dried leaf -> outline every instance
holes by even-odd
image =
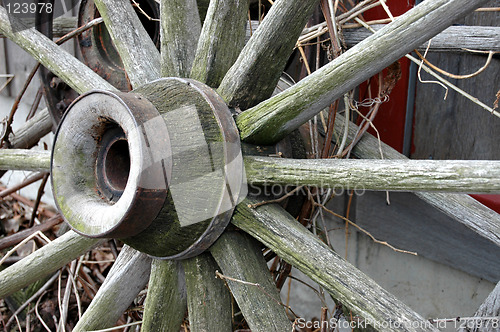
[[[20,226],[25,219],[24,217],[18,215],[11,218],[2,220],[1,223],[2,228],[7,235],[9,235],[18,232]]]
[[[96,250],[94,254],[94,260],[97,261],[101,262],[105,261],[112,261],[114,260],[114,256],[111,252],[107,252],[100,250]],[[111,262],[109,263],[102,263],[98,264],[99,272],[102,273],[112,265],[112,263]]]
[[[384,77],[382,89],[382,95],[389,95],[399,79],[400,79],[402,74],[401,71],[401,66],[398,60],[388,67],[387,68],[387,73],[385,77]]]
[[[36,243],[34,240],[31,240],[26,243],[18,247],[16,251],[19,257],[25,257],[32,253],[37,248]]]
[[[495,110],[499,108],[500,96],[500,89],[496,94],[496,100],[494,102],[493,106],[493,110]]]

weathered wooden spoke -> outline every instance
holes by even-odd
[[[162,0],[160,5],[161,17],[161,75],[164,77],[174,76],[179,77],[188,77],[191,69],[194,58],[196,46],[199,38],[201,27],[197,4],[195,0]]]
[[[238,107],[243,110],[271,96],[278,82],[280,76],[303,28],[318,0],[294,0],[292,1],[279,1],[275,4],[254,33],[221,83],[218,92],[231,107]]]
[[[70,231],[12,266],[0,272],[0,279],[1,283],[0,292],[0,297],[3,298],[27,286],[36,281],[49,275],[86,252],[101,242],[99,239],[93,239],[84,237],[72,231]]]
[[[58,76],[72,88],[80,93],[95,89],[115,90],[112,86],[102,78],[74,57],[65,51],[34,28],[27,29],[23,29],[24,24],[14,17],[9,17],[5,8],[0,5],[0,31],[11,40],[17,44],[26,51],[44,66]],[[12,21],[19,31],[14,32],[11,22]]]
[[[289,331],[291,326],[280,299],[279,293],[273,282],[265,261],[261,253],[260,246],[245,235],[236,232],[226,231],[210,249],[210,251],[225,275],[230,278],[225,279],[252,331]]]
[[[114,236],[155,257],[188,259],[182,262],[152,258],[128,246],[124,247],[96,296],[76,327],[75,332],[111,327],[150,279],[142,329],[146,331],[174,330],[180,326],[187,308],[191,330],[231,330],[230,300],[233,295],[252,331],[288,331],[292,327],[269,273],[258,243],[236,230],[227,231],[212,245],[232,214],[232,223],[268,247],[286,261],[306,274],[356,313],[378,326],[391,326],[384,331],[437,331],[428,322],[335,253],[279,206],[271,204],[253,209],[254,200],[247,199],[237,206],[239,187],[232,187],[227,178],[243,182],[233,171],[242,168],[239,139],[261,144],[277,142],[347,91],[448,26],[459,16],[472,10],[487,1],[434,0],[424,2],[306,79],[275,97],[269,98],[303,27],[317,0],[277,1],[244,48],[244,29],[249,1],[211,0],[202,27],[195,1],[161,0],[161,56],[128,0],[95,0],[121,58],[131,84],[135,90],[131,93],[120,93],[102,78],[33,29],[14,33],[4,8],[0,6],[0,32],[18,44],[80,93],[96,89],[113,91],[88,93],[72,106],[82,112],[68,113],[65,121],[75,121],[70,127],[59,131],[72,141],[72,134],[85,135],[85,144],[55,148],[53,164],[60,168],[54,178],[75,182],[97,178],[96,183],[77,200],[104,211],[121,199],[130,183],[137,185],[131,201],[137,204],[135,193],[140,192],[141,214],[117,220],[110,228],[107,220],[92,219],[85,209],[79,209],[76,222],[66,206],[62,209],[76,230],[90,236]],[[382,161],[366,164],[361,160],[293,160],[246,156],[248,184],[336,186],[375,190],[470,192],[498,192],[500,175],[497,161],[442,163],[435,161]],[[0,298],[50,274],[102,241],[81,236],[71,231],[0,273]],[[187,226],[170,214],[182,207],[174,204],[172,189],[177,172],[192,164],[210,167],[212,171],[224,169],[222,181],[195,182],[201,174],[197,168],[188,179],[199,192],[215,183],[224,189],[219,192],[203,191],[204,195],[185,195],[195,203],[206,202],[206,197],[220,195],[219,214]],[[421,198],[444,211],[500,246],[499,216],[468,202],[464,195],[418,193]],[[50,163],[49,154],[12,150],[0,152],[0,168],[47,170]],[[125,150],[131,167],[124,173],[115,173],[115,164],[105,166],[109,151],[121,154],[120,141],[127,141]],[[353,148],[353,154],[363,158],[377,158],[372,147],[366,148],[366,136]],[[24,130],[14,147],[30,147],[40,134]],[[86,166],[70,178],[64,177],[64,159]],[[227,105],[244,110],[234,123]],[[206,139],[210,148],[195,151],[187,149]],[[34,123],[44,123],[42,132],[47,132],[47,115],[44,111]],[[206,165],[196,158],[205,153],[210,156]],[[129,205],[109,211],[127,214]],[[124,175],[138,178],[117,183]],[[84,112],[92,112],[93,118],[85,122]],[[171,78],[158,80],[160,76],[187,77],[192,79]],[[83,186],[74,186],[64,193],[72,193]],[[88,134],[96,128],[100,130],[95,137]],[[85,148],[91,156],[80,155]],[[197,136],[201,127],[205,136]],[[190,234],[181,231],[188,226]],[[216,236],[210,232],[219,227]],[[85,224],[90,218],[95,224]],[[209,247],[208,251],[193,257]]]
[[[146,255],[126,246],[121,251],[107,277],[91,303],[78,323],[75,327],[73,331],[88,331],[100,329],[112,326],[129,306],[140,291],[146,286],[149,276],[151,268],[151,258]]]
[[[169,331],[177,329],[182,323],[187,307],[186,292],[184,278],[179,262],[175,261],[153,259],[147,297],[146,296],[145,308],[142,327],[142,331]]]
[[[33,151],[25,149],[2,149],[0,152],[0,170],[20,170],[43,171],[50,171],[50,153],[47,151]]]
[[[248,7],[248,0],[211,0],[201,33],[190,77],[207,84],[212,87],[217,87],[230,67],[235,61],[244,45],[245,37]]]
[[[182,263],[184,270],[186,281],[190,329],[193,331],[232,331],[232,310],[231,295],[223,280],[214,278],[219,268],[217,264],[209,253],[204,253],[194,257],[183,261]],[[212,319],[217,316],[217,319]]]
[[[160,55],[145,29],[142,25],[130,2],[126,1],[102,0],[96,0],[95,3],[106,25],[120,56],[131,84],[136,87],[149,82],[160,77]]]
[[[47,135],[51,131],[53,124],[49,113],[47,108],[37,112],[34,117],[29,120],[22,126],[16,131],[15,135],[11,134],[9,140],[11,143],[12,148],[19,149],[29,149],[36,145],[43,136]]]
[[[244,157],[246,176],[248,184],[257,185],[310,186],[324,188],[334,188],[338,187],[362,190],[383,191],[397,191],[418,192],[420,196],[425,194],[419,192],[478,193],[500,193],[500,161],[478,160],[471,161],[455,160],[415,160],[407,159],[390,147],[383,145],[382,150],[387,159],[373,161],[369,163],[362,159],[287,159],[248,155]],[[50,171],[50,153],[45,151],[31,151],[23,149],[0,150],[0,169],[46,171]],[[357,148],[353,149],[354,154],[366,159],[379,157],[378,140],[367,135]],[[350,130],[350,138],[355,135],[357,126],[353,124]]]
[[[459,161],[449,160],[445,161],[433,160],[378,160],[368,163],[364,160],[354,159],[282,159],[267,157],[246,156],[245,161],[248,181],[253,184],[264,185],[269,184],[318,186],[324,188],[346,188],[362,190],[416,191],[420,192],[433,191],[439,192],[500,193],[500,161]]]
[[[239,205],[233,217],[233,224],[242,229],[266,245],[288,262],[300,270],[326,289],[331,294],[374,325],[383,326],[390,326],[383,331],[438,331],[415,312],[378,285],[370,278],[347,262],[326,246],[323,242],[313,235],[278,205],[269,205],[256,208],[248,207],[256,201],[246,200]],[[411,322],[419,322],[420,329],[411,329]],[[397,322],[399,327],[391,327],[390,321]]]

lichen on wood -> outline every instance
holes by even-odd
[[[284,306],[281,302],[279,293],[274,283],[259,246],[253,239],[244,234],[236,232],[226,231],[210,249],[210,251],[221,269],[226,282],[252,331],[261,332],[279,332],[291,330],[291,324],[285,312]]]
[[[207,84],[212,87],[217,87],[230,67],[234,62],[243,47],[245,40],[245,25],[247,20],[248,6],[248,0],[212,0],[209,5],[205,20],[202,28],[190,77]]]
[[[477,161],[469,160],[465,161],[449,160],[445,161],[433,160],[373,160],[369,161],[361,159],[293,159],[256,156],[245,156],[245,166],[248,182],[257,185],[283,185],[291,187],[305,185],[327,188],[337,188],[357,190],[396,191],[416,191],[482,193],[500,193],[500,161]]]
[[[188,312],[190,331],[195,332],[211,331],[232,332],[232,310],[231,295],[223,280],[216,278],[216,271],[220,269],[210,254],[206,252],[192,258],[182,261],[185,273],[188,303]]]
[[[144,307],[143,321],[141,331],[147,332],[166,331],[175,331],[179,329],[181,325],[185,315],[187,307],[186,300],[186,292],[184,279],[180,262],[176,261],[154,259],[152,263],[151,274],[149,282],[148,291]]]
[[[48,171],[50,168],[50,152],[46,151],[31,150],[23,149],[0,149],[0,170],[18,170],[41,171]]]
[[[161,73],[163,77],[188,77],[191,70],[193,60],[201,29],[201,24],[197,6],[196,0],[162,0],[160,4],[161,30]]]

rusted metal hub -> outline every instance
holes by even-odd
[[[118,89],[122,91],[130,91],[131,87],[127,79],[120,57],[113,44],[109,34],[104,24],[100,24],[91,29],[84,32],[78,36],[78,40],[84,63]],[[68,106],[78,97],[78,93],[65,84],[62,80],[46,69],[42,67],[39,72],[46,104],[52,119],[54,131],[55,130]],[[134,7],[144,27],[157,47],[159,47],[160,43],[159,10],[159,3],[154,0],[135,0],[139,7]],[[100,16],[93,0],[81,0],[78,18],[78,26],[81,26]],[[41,11],[35,15],[36,28],[52,40],[53,12]],[[54,4],[54,0],[40,0],[40,1]]]
[[[79,45],[83,57],[84,63],[105,79],[111,84],[122,91],[130,91],[131,87],[127,80],[124,68],[119,55],[104,24],[100,24],[91,29],[84,32],[78,36]],[[136,0],[136,2],[144,13],[140,11],[137,7],[134,7],[144,27],[157,47],[160,45],[160,38],[159,15],[159,4],[154,0]],[[93,0],[81,0],[78,18],[78,26],[81,26],[100,16]],[[145,15],[146,13],[150,18]]]
[[[42,66],[39,70],[40,81],[46,104],[52,119],[53,125],[53,130],[55,130],[65,111],[78,95],[76,91],[72,90],[69,86],[47,69]],[[54,12],[41,10],[35,14],[35,25],[38,30],[50,39],[53,39],[53,20]],[[39,3],[43,2],[54,6],[54,0],[40,0]]]
[[[227,226],[234,208],[246,193],[245,179],[238,131],[227,106],[211,88],[194,80],[167,77],[145,85],[129,93],[114,93],[103,91],[93,91],[79,97],[68,109],[57,131],[52,153],[52,175],[53,192],[57,206],[74,230],[86,236],[120,238],[126,243],[152,256],[163,258],[187,258],[200,253],[209,247]]]

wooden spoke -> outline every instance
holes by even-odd
[[[9,295],[29,285],[38,280],[50,275],[65,265],[99,244],[103,240],[87,238],[79,235],[73,231],[68,231],[67,233],[36,251],[15,264],[0,272],[0,298],[4,298]]]
[[[483,205],[468,195],[462,194],[428,193],[419,192],[415,194],[423,200],[449,216],[458,222],[463,224],[485,238],[500,246],[500,214],[499,214]],[[370,134],[365,134],[354,147],[352,151],[353,155],[359,158],[368,159],[381,159],[380,150],[382,150],[384,159],[388,159],[403,160],[408,158],[401,154],[394,149],[384,143],[380,142]],[[342,135],[343,129],[341,123],[344,123],[344,117],[339,114],[334,128],[338,135]],[[352,122],[349,126],[349,137],[348,142],[352,140],[359,128]]]
[[[256,209],[247,206],[256,202],[246,199],[237,208],[232,223],[246,232],[267,246],[283,259],[297,268],[327,290],[330,294],[366,320],[383,331],[438,331],[419,315],[391,294],[382,288],[367,276],[338,255],[292,217],[278,205],[265,205]],[[413,329],[411,324],[418,322],[419,329]]]
[[[368,163],[362,159],[287,159],[257,156],[245,156],[245,169],[248,183],[257,185],[274,184],[293,186],[307,185],[325,188],[336,188],[383,191],[399,191],[473,193],[500,193],[500,161],[428,160],[393,159],[372,161]],[[0,169],[15,170],[50,171],[50,153],[46,151],[35,151],[20,149],[0,150]],[[377,156],[379,143],[372,140],[372,148]],[[355,128],[351,128],[351,134],[355,134]],[[354,154],[359,154],[359,147]],[[365,155],[365,160],[370,156]]]
[[[245,156],[245,166],[248,182],[254,184],[278,184],[292,186],[308,185],[325,188],[335,188],[364,190],[421,191],[480,193],[500,193],[500,161],[415,160],[374,160],[369,162],[361,159],[294,159]]]
[[[12,134],[8,137],[12,147],[18,149],[28,149],[32,147],[38,143],[40,139],[46,135],[51,131],[53,124],[51,120],[50,115],[47,108],[43,108],[45,109],[39,111],[29,120],[23,124],[20,128],[16,130],[15,134]]]
[[[18,170],[41,171],[48,171],[50,168],[50,151],[40,151],[21,149],[0,149],[0,170]]]
[[[74,57],[68,53],[34,28],[26,29],[22,29],[24,24],[14,17],[9,18],[6,9],[0,5],[0,32],[6,36],[22,48],[48,69],[58,76],[72,88],[80,93],[95,89],[115,90],[115,88]],[[14,32],[11,23],[20,31]]]
[[[263,21],[247,43],[234,64],[227,73],[219,87],[218,92],[231,107],[238,107],[243,110],[254,105],[271,96],[282,72],[300,34],[312,12],[314,6],[318,4],[318,0],[296,0],[292,1],[278,1],[273,5]]]
[[[483,237],[500,246],[500,214],[490,209],[473,198],[469,195],[461,194],[430,193],[418,192],[416,195],[427,203],[466,226]]]
[[[189,323],[190,331],[194,332],[201,331],[218,331],[222,332],[227,331],[232,332],[232,320],[231,295],[223,280],[216,278],[216,271],[220,269],[217,264],[209,253],[204,253],[192,258],[182,261],[185,273],[187,290],[188,301]]]
[[[459,17],[484,4],[486,0],[473,0],[465,2],[458,0],[438,0],[423,2],[377,32],[292,87],[244,112],[237,117],[237,122],[243,140],[253,143],[264,144],[270,144],[278,141],[326,107],[342,95],[368,78],[377,73],[450,25]],[[220,93],[225,96],[224,92]]]
[[[143,26],[129,1],[109,0],[95,0],[95,3],[104,21],[124,66],[131,84],[134,88],[149,82],[160,77],[160,55],[148,34]]]
[[[147,332],[166,331],[177,331],[181,325],[185,315],[187,307],[186,300],[186,292],[182,273],[180,269],[180,263],[175,261],[153,259],[147,295],[145,305],[141,331]]]
[[[33,117],[24,123],[21,127],[16,130],[16,132],[9,135],[9,140],[11,144],[10,148],[15,149],[29,149],[36,145],[40,140],[42,138],[50,132],[53,127],[53,123],[47,108],[44,108],[36,113]],[[50,168],[50,160],[46,161],[45,162],[42,157],[41,163],[36,166],[38,167],[42,167],[48,171]],[[25,168],[24,162],[20,160],[21,165],[16,166],[18,169]],[[0,177],[4,175],[5,170],[0,170]]]
[[[162,0],[160,5],[161,15],[161,75],[164,77],[188,77],[191,69],[193,60],[201,29],[201,24],[196,0]]]
[[[77,28],[77,17],[58,17],[53,19],[53,37],[61,37],[72,31]],[[29,19],[27,18],[23,18],[23,22],[24,22],[30,26],[34,26],[35,22],[34,18]],[[0,32],[0,38],[6,37]]]
[[[223,276],[239,306],[252,331],[274,331],[278,332],[291,330],[291,325],[280,299],[279,293],[272,279],[268,268],[262,255],[259,245],[250,238],[242,234],[226,231],[210,249],[213,256],[222,270]]]
[[[247,15],[248,9],[248,0],[211,0],[200,36],[190,77],[207,84],[212,87],[217,87],[228,70],[234,62],[243,47],[245,39]]]
[[[72,331],[89,331],[106,328],[113,326],[119,318],[132,302],[137,295],[146,285],[149,279],[151,267],[151,259],[146,255],[135,250],[128,246],[124,246],[96,295],[75,327]]]
[[[458,25],[451,26],[446,29],[432,38],[432,42],[429,48],[429,52],[465,52],[468,50],[475,50],[500,52],[500,27],[490,26],[469,26]],[[372,32],[364,28],[347,29],[343,30],[345,40],[348,47],[351,47],[372,35]],[[428,43],[424,43],[417,48],[423,52],[428,47]],[[384,25],[371,25],[372,28],[377,31],[384,27]]]

